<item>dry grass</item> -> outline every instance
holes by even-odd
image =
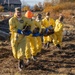
[[[45,7],[44,12],[48,12],[48,11],[52,12],[50,11],[58,12],[62,10],[64,10],[68,9],[66,10],[71,9],[75,9],[75,1],[74,3],[70,2],[64,2],[66,3],[62,3],[55,5],[49,6],[47,7],[46,5],[46,9]]]
[[[73,13],[75,16],[75,13],[73,12],[75,8],[75,2],[71,3],[73,2],[64,2],[66,3],[62,3],[55,5],[51,5],[47,4],[49,5],[45,7],[43,11],[44,12],[51,12],[51,16],[56,19],[57,18],[59,14],[63,14],[65,17],[66,18],[70,18],[72,15]]]

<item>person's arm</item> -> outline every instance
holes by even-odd
[[[59,32],[63,30],[63,26],[60,22],[57,28],[56,28],[55,32]]]
[[[54,19],[50,19],[50,25],[54,26],[52,27],[54,28],[55,27],[55,23]]]
[[[35,25],[39,28],[39,32],[41,32],[41,21],[38,21],[40,22],[35,21]]]
[[[32,34],[32,29],[31,31],[32,25],[32,21],[31,20],[27,18],[23,18],[24,20],[24,27],[22,31],[23,31],[23,34],[28,36],[28,35]]]
[[[44,19],[41,21],[41,25],[45,28],[46,28],[45,24],[46,25],[45,19]]]
[[[17,28],[14,22],[14,18],[11,18],[9,21],[9,28],[10,32],[17,32],[18,29]]]
[[[17,28],[17,27],[14,21],[14,18],[11,18],[9,21],[9,28],[10,32],[15,32],[16,33],[23,34],[22,30],[18,29]]]

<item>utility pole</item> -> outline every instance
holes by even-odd
[[[24,0],[23,1],[23,6],[24,4]]]
[[[9,9],[9,0],[8,1],[8,11]]]

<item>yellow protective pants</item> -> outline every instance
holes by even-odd
[[[36,37],[35,38],[36,45],[37,53],[40,52],[41,52],[42,46],[42,41],[40,36]]]
[[[49,42],[52,42],[53,40],[54,34],[50,35],[49,34],[50,40]]]
[[[44,44],[51,41],[51,40],[50,36],[43,36],[43,42]]]
[[[35,57],[37,53],[36,48],[36,44],[34,38],[34,36],[33,38],[31,35],[27,36],[26,37],[26,45],[25,49],[26,47],[25,52],[26,59],[30,59],[32,54],[33,57],[34,55]]]
[[[13,35],[12,33],[11,38],[11,43],[12,51],[14,58],[19,59],[23,59],[23,58],[25,55],[25,43],[26,45],[25,41],[25,37],[23,36],[19,36],[21,37],[16,38],[15,34]]]
[[[58,43],[61,47],[62,43],[62,37],[63,37],[61,32],[61,34],[57,33],[55,34],[54,35],[53,40],[53,44],[56,46]]]

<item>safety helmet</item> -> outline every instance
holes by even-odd
[[[31,19],[34,15],[30,10],[25,13],[25,17],[26,17]]]

